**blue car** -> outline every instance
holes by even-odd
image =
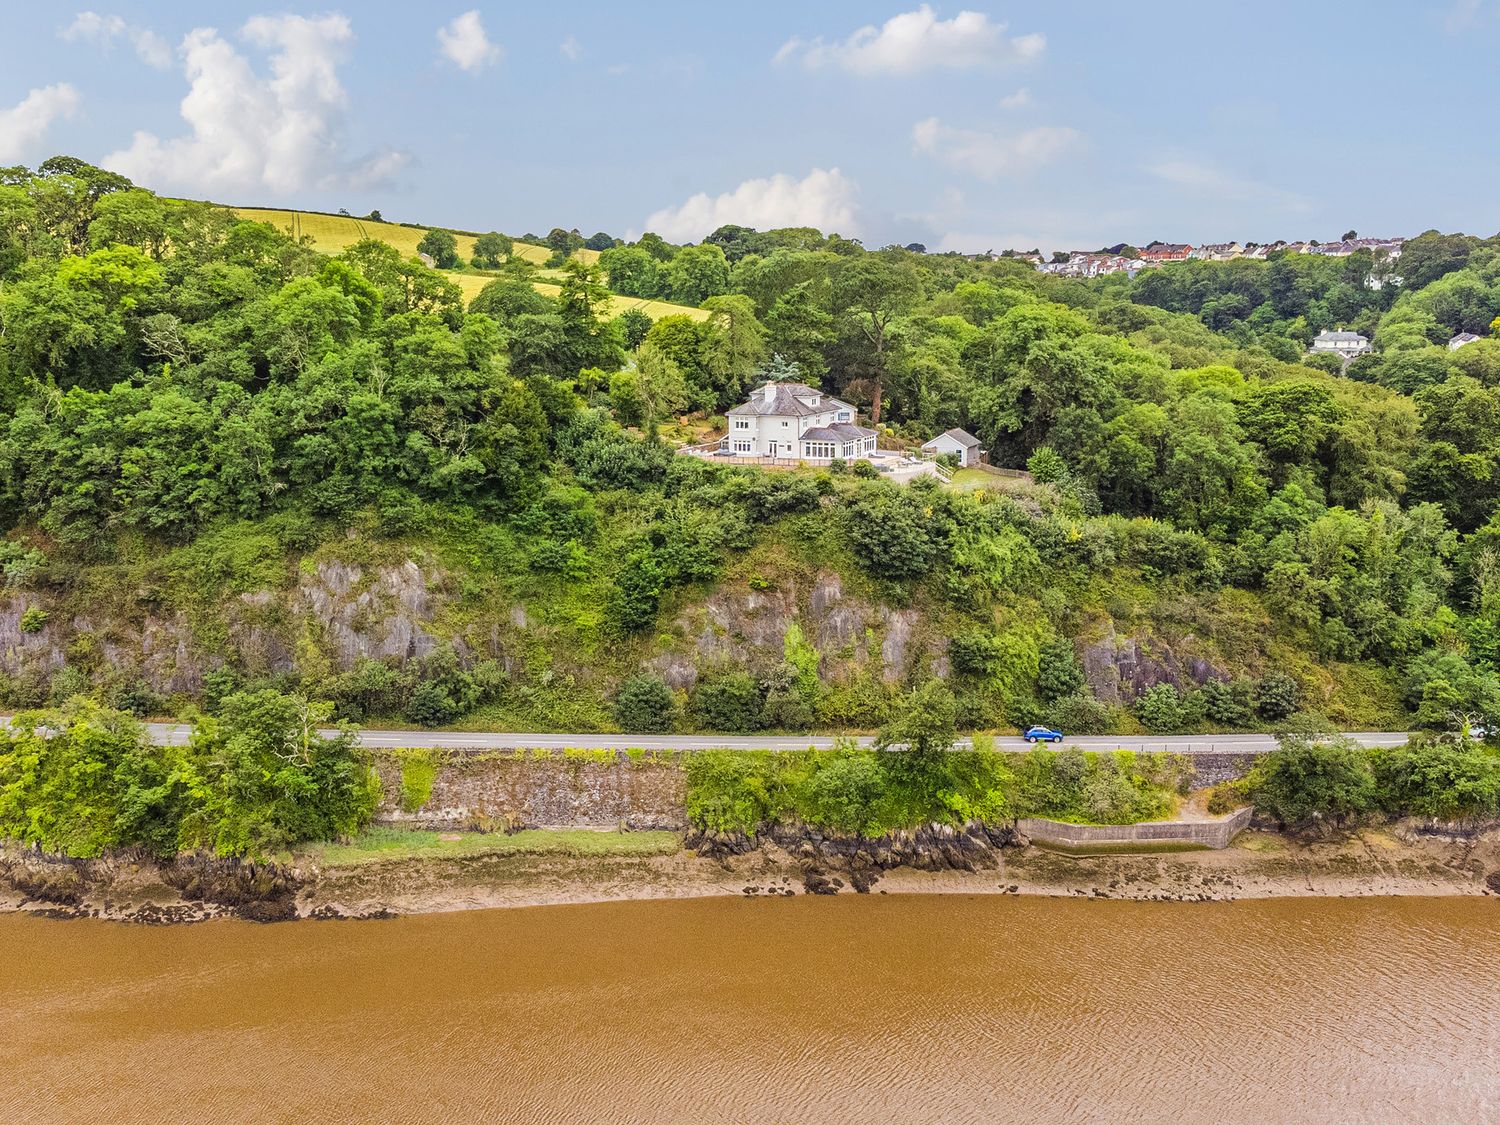
[[[1064,736],[1062,732],[1048,728],[1044,726],[1037,725],[1029,728],[1023,734],[1023,738],[1029,743],[1045,742],[1060,743]]]

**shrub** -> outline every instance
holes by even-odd
[[[962,674],[980,677],[987,677],[997,670],[1004,653],[1004,647],[998,638],[992,634],[978,630],[967,630],[952,637],[949,642],[948,651],[953,670]]]
[[[1246,791],[1257,807],[1285,826],[1301,827],[1320,820],[1340,825],[1376,808],[1376,785],[1368,754],[1362,747],[1347,738],[1290,735],[1282,737],[1279,747],[1257,763],[1246,781]]]
[[[1174,733],[1183,729],[1187,717],[1182,696],[1174,685],[1167,683],[1159,683],[1146,690],[1135,702],[1134,709],[1136,715],[1149,731],[1156,733]]]
[[[1381,806],[1394,815],[1412,815],[1444,819],[1495,814],[1500,808],[1500,754],[1486,747],[1466,743],[1459,745],[1426,741],[1381,750],[1373,756],[1375,778]]]
[[[614,710],[617,722],[623,731],[634,733],[660,733],[672,730],[676,709],[676,701],[671,690],[659,676],[640,674],[624,681],[616,694]]]
[[[770,795],[769,774],[774,763],[769,752],[708,750],[687,754],[685,762],[685,808],[690,822],[706,830],[753,833],[763,824],[772,821],[774,810]]]
[[[416,813],[430,801],[438,769],[438,762],[434,751],[408,750],[400,753],[401,783],[401,806],[404,812]]]
[[[1039,446],[1027,460],[1027,469],[1038,483],[1057,483],[1067,475],[1067,465],[1061,456],[1049,446]]]
[[[1037,690],[1043,701],[1054,701],[1081,694],[1087,682],[1083,668],[1077,657],[1071,642],[1064,639],[1053,639],[1040,648],[1037,682]]]
[[[1248,681],[1240,680],[1229,683],[1218,680],[1209,680],[1199,689],[1204,715],[1210,722],[1220,727],[1235,728],[1241,727],[1248,723],[1252,715],[1252,690]]]
[[[1270,722],[1276,722],[1287,718],[1297,711],[1298,699],[1298,685],[1291,676],[1280,672],[1272,672],[1263,677],[1258,683],[1255,694],[1255,708],[1260,717]]]
[[[855,460],[852,465],[850,470],[854,476],[865,479],[879,479],[879,471],[873,463],[867,460]]]
[[[1046,719],[1054,728],[1069,734],[1094,735],[1106,733],[1111,725],[1111,716],[1108,708],[1097,700],[1087,695],[1076,695],[1050,703],[1045,711]]]
[[[758,729],[763,725],[761,686],[746,672],[731,672],[700,681],[692,694],[692,708],[699,725],[705,730],[727,732],[746,732]]]
[[[27,634],[39,633],[45,626],[49,617],[48,613],[40,607],[35,605],[28,605],[26,609],[20,614],[18,627],[21,632]]]
[[[804,818],[811,824],[846,833],[872,833],[876,826],[876,808],[885,792],[885,776],[875,756],[867,752],[858,752],[826,763],[814,773],[804,788],[802,804]]]

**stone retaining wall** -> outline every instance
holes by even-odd
[[[1036,818],[1023,818],[1017,821],[1017,829],[1035,842],[1048,843],[1068,848],[1111,847],[1134,844],[1188,844],[1217,849],[1226,848],[1233,836],[1248,826],[1252,815],[1251,808],[1243,808],[1228,816],[1216,821],[1172,821],[1113,826],[1087,826]]]
[[[1192,765],[1191,784],[1193,788],[1204,788],[1244,776],[1255,763],[1265,756],[1262,751],[1217,751],[1209,750],[1195,752],[1187,756]]]
[[[417,811],[403,811],[402,754],[378,754],[376,763],[386,792],[376,819],[384,823],[433,828],[505,825],[515,827],[542,826],[612,827],[623,825],[637,829],[680,829],[685,827],[685,773],[671,756],[630,755],[625,752],[504,752],[436,754],[426,760],[437,765],[430,798]]]

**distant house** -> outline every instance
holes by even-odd
[[[877,432],[857,425],[855,407],[818,390],[801,384],[769,382],[753,391],[748,401],[727,411],[729,434],[720,442],[721,451],[736,455],[823,462],[839,459],[846,460],[868,459],[876,450]]]
[[[1374,350],[1370,341],[1358,333],[1347,331],[1323,331],[1312,341],[1311,354],[1337,354],[1347,361]]]
[[[1449,339],[1447,346],[1448,350],[1452,351],[1456,350],[1481,339],[1479,335],[1469,332],[1462,332]]]
[[[1149,262],[1184,261],[1191,255],[1193,248],[1190,244],[1175,244],[1159,242],[1154,242],[1140,251],[1141,258]]]
[[[1228,261],[1240,257],[1245,254],[1245,247],[1236,241],[1222,244],[1204,244],[1190,251],[1190,258],[1213,261]]]
[[[959,428],[952,428],[922,445],[921,449],[925,452],[937,455],[951,454],[957,456],[960,467],[972,467],[980,464],[985,453],[978,438]]]

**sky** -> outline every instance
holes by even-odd
[[[1121,242],[1333,239],[1352,228],[1367,236],[1413,235],[1431,227],[1487,235],[1500,230],[1500,151],[1492,126],[1500,85],[1500,0],[1262,0],[1254,5],[1177,0],[930,3],[736,2],[399,4],[370,0],[327,7],[147,0],[96,7],[0,0],[0,166],[66,153],[109,167],[160,193],[239,204],[382,213],[387,219],[520,234],[560,227],[632,237],[649,228],[674,241],[696,241],[722,223],[816,226],[877,245],[918,242],[933,250],[1088,249]]]

